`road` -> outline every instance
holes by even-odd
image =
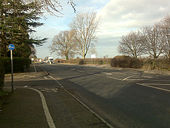
[[[48,77],[52,77],[59,83],[67,90],[77,98],[98,114],[106,121],[114,127],[119,128],[170,128],[170,76],[166,75],[151,74],[143,73],[142,71],[138,71],[130,69],[113,69],[92,67],[72,65],[68,65],[54,64],[50,65],[42,64],[38,66],[37,65],[37,69],[42,69],[50,74],[44,79],[48,79]],[[47,98],[48,103],[47,104],[51,105],[54,100],[48,100]],[[50,87],[50,83],[48,83],[47,92]]]

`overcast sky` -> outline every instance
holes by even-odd
[[[149,25],[153,25],[155,23],[160,21],[164,17],[170,14],[170,0],[75,0],[77,13],[89,11],[89,10],[97,12],[100,19],[100,23],[99,28],[97,32],[97,37],[98,41],[96,44],[97,57],[102,57],[107,55],[109,57],[113,57],[119,54],[117,50],[121,36],[126,34],[131,31],[135,31],[143,26]],[[60,17],[51,16],[47,14],[40,20],[45,24],[37,29],[36,36],[41,38],[47,37],[48,39],[46,43],[42,46],[37,48],[37,57],[43,58],[47,56],[52,56],[57,57],[54,55],[50,55],[49,46],[52,42],[52,38],[60,32],[60,31],[69,30],[69,25],[76,14],[74,12],[72,8],[63,2],[63,9],[62,11],[64,15]],[[87,56],[90,57],[90,55]]]

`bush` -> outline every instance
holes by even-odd
[[[143,64],[142,61],[138,60],[140,59],[130,57],[128,56],[118,56],[114,57],[111,61],[111,66],[114,67],[130,68],[138,68],[142,67]]]
[[[135,58],[131,58],[131,63],[130,67],[133,68],[141,68],[143,65],[143,61],[139,59]]]
[[[162,69],[170,71],[170,61],[167,59],[161,58],[163,59],[146,59],[144,60],[144,64],[143,68],[149,70],[155,70],[153,69],[161,70]]]
[[[6,73],[10,73],[11,71],[11,62],[10,58],[6,58],[8,57],[4,58],[0,58],[0,90],[4,89],[3,88],[4,82],[4,74]],[[23,72],[30,67],[31,61],[30,59],[26,58],[20,58],[18,57],[13,59],[14,72]]]
[[[0,57],[0,92],[2,90],[4,83],[4,68],[3,61]]]
[[[28,69],[29,69],[31,62],[32,61],[28,58],[25,58],[17,57],[13,59],[13,64],[14,72],[23,72]],[[10,73],[11,71],[11,62],[10,58],[5,57],[7,58],[3,58],[5,69],[5,73]]]
[[[104,64],[103,63],[103,60],[98,60],[97,64],[98,63],[100,65]]]
[[[78,59],[78,64],[81,65],[85,64],[84,60],[82,59]]]

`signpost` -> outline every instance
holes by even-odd
[[[11,43],[8,47],[10,51],[11,59],[11,88],[12,86],[11,91],[14,92],[13,79],[13,53],[12,52],[15,48],[16,47],[12,44]]]

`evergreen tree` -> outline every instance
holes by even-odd
[[[30,33],[34,32],[33,28],[43,25],[42,23],[38,22],[37,21],[41,18],[39,17],[41,13],[40,8],[41,10],[41,6],[35,2],[27,3],[25,3],[21,0],[16,0],[18,1],[12,0],[0,0],[0,20],[1,18],[0,27],[0,56],[7,56],[7,50],[8,52],[7,46],[11,43],[15,44],[16,48],[15,53],[14,51],[15,56],[29,57],[29,56],[31,53],[31,47],[34,45],[32,44],[41,45],[46,39],[37,40],[30,37]]]

